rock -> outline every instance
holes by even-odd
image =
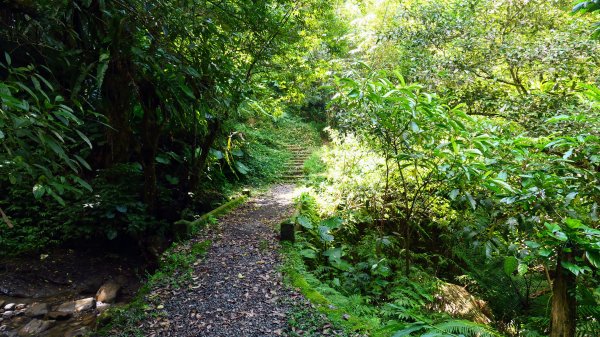
[[[71,317],[72,316],[72,312],[53,311],[52,311],[47,314],[48,318],[55,320],[65,320]]]
[[[9,310],[13,310],[16,306],[16,304],[14,303],[8,303],[10,304],[6,304],[4,307],[4,309],[8,311]]]
[[[85,327],[80,327],[66,332],[64,335],[64,337],[79,337],[86,336],[88,333],[89,332],[87,328]]]
[[[67,302],[60,304],[56,310],[58,312],[70,314],[73,314],[75,311],[75,302],[71,301],[69,302]]]
[[[91,297],[70,302],[66,302],[60,305],[55,311],[65,313],[72,314],[76,312],[87,311],[85,310],[93,309],[95,305],[95,300]]]
[[[20,303],[22,304],[17,304],[15,307],[16,310],[20,310],[26,308],[26,304],[24,304]]]
[[[109,303],[113,303],[115,300],[121,287],[116,281],[110,280],[102,285],[99,289],[96,294],[96,300],[100,302]]]
[[[473,296],[464,288],[458,285],[449,283],[445,283],[440,286],[436,295],[435,296],[435,301],[431,307],[434,311],[444,312],[452,316],[469,320],[482,324],[488,324],[492,322],[493,317],[490,309],[486,302]]]
[[[87,310],[92,309],[94,308],[96,303],[95,299],[90,297],[90,298],[81,299],[74,302],[75,306],[75,311],[79,312]]]
[[[0,307],[3,307],[5,305],[5,301],[4,300],[0,300]]]
[[[34,303],[26,310],[25,314],[30,317],[38,317],[45,316],[49,311],[49,305],[45,303]]]
[[[102,312],[106,310],[110,307],[110,304],[108,303],[106,303],[98,301],[96,303],[96,309],[100,312]]]
[[[20,329],[18,333],[20,337],[32,336],[36,336],[52,327],[54,325],[55,321],[50,320],[46,321],[37,319],[34,319]]]
[[[6,310],[3,314],[3,317],[6,318],[12,318],[10,317],[14,316],[14,312],[9,310],[7,312]]]
[[[291,220],[287,220],[287,221],[282,222],[280,226],[280,240],[283,241],[295,242],[295,224]]]

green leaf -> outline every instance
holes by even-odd
[[[334,239],[333,235],[330,234],[330,228],[326,226],[319,226],[318,231],[319,229],[319,234],[322,241],[327,242],[332,242]]]
[[[470,193],[466,192],[465,195],[466,195],[469,202],[473,210],[475,210],[477,207],[477,203],[475,199],[474,199]]]
[[[92,144],[88,137],[84,134],[78,130],[76,128],[76,132],[80,137],[89,147],[91,149],[93,148]]]
[[[594,267],[599,268],[600,268],[600,253],[595,251],[586,251],[585,254],[587,259]]]
[[[250,170],[246,165],[239,161],[235,161],[234,165],[236,169],[240,174],[244,175],[248,174]]]
[[[209,153],[215,157],[215,159],[219,160],[223,158],[224,157],[222,152],[218,150],[211,148]]]
[[[315,259],[317,257],[316,252],[312,249],[304,249],[299,252],[303,257],[311,259]]]
[[[493,183],[509,191],[514,193],[515,191],[509,184],[504,181],[500,180],[501,179],[497,179],[491,178],[493,179],[490,179]]]
[[[566,234],[564,232],[560,231],[554,231],[556,232],[552,232],[553,236],[560,241],[564,242],[568,240],[568,238]]]
[[[520,276],[522,276],[526,274],[528,270],[528,266],[527,265],[523,263],[519,263],[517,269],[519,277]]]
[[[570,262],[566,261],[562,261],[561,263],[562,267],[563,267],[568,270],[576,276],[584,272],[584,269]]]
[[[320,225],[325,226],[331,229],[336,229],[340,228],[343,223],[343,219],[340,217],[332,217],[330,218],[329,218],[320,222]]]
[[[79,177],[77,176],[73,176],[73,180],[74,180],[81,186],[87,190],[91,192],[93,191],[92,187],[85,181]]]
[[[127,213],[128,207],[125,205],[119,205],[115,207],[116,210],[121,213]]]
[[[197,99],[196,98],[191,89],[186,85],[182,83],[181,82],[180,87],[185,94],[189,97],[193,99]]]
[[[36,199],[40,199],[46,192],[46,190],[44,186],[40,184],[36,184],[33,188],[33,194]]]
[[[85,160],[81,157],[77,155],[74,155],[75,159],[83,166],[87,169],[90,170],[92,169],[90,165],[88,164],[86,160]]]
[[[519,265],[518,260],[517,258],[513,256],[509,256],[504,259],[504,263],[503,267],[505,274],[509,276],[513,274],[516,269],[517,271],[517,266]]]
[[[168,164],[170,163],[170,159],[167,156],[160,154],[155,158],[156,162],[163,164]]]
[[[449,194],[449,196],[451,200],[455,200],[458,195],[459,195],[460,191],[459,189],[456,189],[452,190]]]
[[[574,229],[580,228],[583,226],[584,226],[580,220],[571,218],[569,218],[565,220],[565,223],[569,228]]]
[[[563,155],[563,159],[566,160],[573,154],[573,150],[575,149],[572,148],[570,149]]]
[[[307,229],[312,229],[313,227],[311,220],[306,216],[304,215],[300,215],[296,218],[296,222],[303,227]]]

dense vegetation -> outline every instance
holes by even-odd
[[[0,68],[0,252],[15,254],[80,240],[135,241],[151,259],[175,232],[174,221],[208,211],[241,186],[276,182],[289,155],[284,144],[312,145],[318,142],[307,122],[318,127],[327,143],[305,163],[306,183],[294,220],[300,230],[297,242],[286,250],[291,282],[308,293],[338,324],[376,336],[594,336],[600,329],[600,217],[600,133],[599,44],[593,35],[598,1],[582,2],[573,10],[571,1],[511,0],[294,1],[196,0],[174,1],[2,1],[0,43],[3,53]],[[444,311],[444,291],[455,283],[470,291],[479,307],[467,313]]]
[[[291,111],[311,110],[310,105],[294,85],[295,75],[281,70],[312,52],[329,53],[329,48],[320,36],[321,23],[315,20],[315,13],[328,13],[328,6],[311,2],[191,1],[2,1],[0,40],[2,55],[1,68],[0,163],[0,206],[9,220],[2,230],[0,251],[7,253],[41,248],[69,240],[83,239],[135,240],[144,248],[155,234],[169,235],[172,221],[210,208],[222,200],[238,182],[255,184],[277,180],[279,163],[289,156],[281,145],[294,141],[293,126],[298,119],[282,118]]]

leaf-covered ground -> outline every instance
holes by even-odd
[[[294,189],[292,185],[278,185],[266,193],[251,200],[220,220],[219,225],[193,240],[200,242],[207,240],[213,242],[205,257],[194,264],[194,274],[190,283],[182,287],[162,286],[150,295],[156,305],[149,309],[152,313],[151,318],[145,322],[142,330],[149,336],[302,336],[340,335],[325,319],[313,312],[310,304],[296,292],[283,284],[280,268],[279,244],[274,229],[277,224],[290,216],[293,210],[292,202]],[[299,317],[312,317],[310,327],[296,323]]]

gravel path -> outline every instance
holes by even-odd
[[[277,252],[279,244],[273,227],[293,213],[293,185],[276,185],[269,192],[254,198],[219,220],[218,229],[210,231],[193,241],[211,240],[213,243],[202,261],[194,266],[193,284],[177,289],[166,288],[155,292],[161,303],[159,315],[144,323],[144,330],[148,336],[201,336],[205,337],[220,336],[286,336],[287,321],[286,314],[290,306],[280,299],[299,296],[282,285],[282,277],[278,271],[279,257]]]

